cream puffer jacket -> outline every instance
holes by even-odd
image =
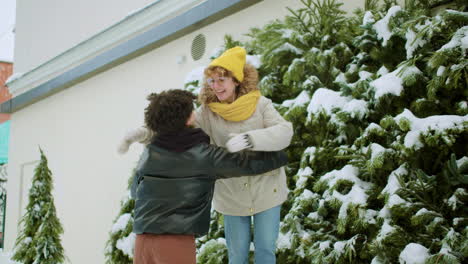
[[[286,121],[275,109],[270,99],[261,96],[257,104],[255,112],[249,119],[239,122],[226,121],[220,116],[212,112],[207,105],[202,105],[196,112],[197,126],[203,129],[211,138],[211,143],[223,147],[229,139],[229,133],[247,133],[253,144],[252,150],[257,151],[275,151],[284,149],[290,144],[293,134],[293,128],[291,123]],[[215,190],[213,202],[213,206],[215,210],[223,214],[239,216],[247,216],[255,214],[271,208],[281,204],[287,199],[288,191],[284,167],[257,176],[249,177],[246,176],[235,178],[217,180],[215,186]]]

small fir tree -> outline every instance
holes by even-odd
[[[131,198],[130,191],[135,171],[134,169],[128,183],[128,191],[127,193],[121,202],[121,208],[119,213],[113,224],[107,244],[105,254],[107,264],[133,264],[134,244],[136,236],[132,232],[133,228],[135,200]]]
[[[47,164],[47,159],[42,150],[39,148],[41,156],[39,164],[35,169],[31,187],[29,191],[29,200],[25,214],[20,221],[22,228],[16,240],[14,253],[12,259],[24,264],[52,264],[63,263],[65,258],[60,236],[63,234],[63,228],[56,214],[56,210],[52,193],[53,187],[52,174]]]

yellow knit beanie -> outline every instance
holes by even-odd
[[[239,82],[243,82],[244,76],[243,70],[246,62],[246,50],[241,47],[237,46],[227,50],[217,58],[212,61],[208,66],[219,66],[224,68],[232,72],[234,76]]]

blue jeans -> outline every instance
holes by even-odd
[[[256,214],[252,216],[238,216],[224,215],[224,222],[225,234],[229,258],[229,264],[248,264],[249,252],[251,237],[251,221],[253,217],[254,228],[255,264],[272,264],[276,263],[276,258],[275,254],[276,250],[276,242],[278,237],[280,220],[280,213],[281,205],[280,205]]]

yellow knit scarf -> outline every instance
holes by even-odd
[[[261,96],[260,91],[256,90],[248,93],[238,98],[230,104],[224,103],[209,103],[208,106],[213,112],[218,114],[226,120],[231,121],[237,122],[245,120],[249,118],[255,111],[258,100]]]

